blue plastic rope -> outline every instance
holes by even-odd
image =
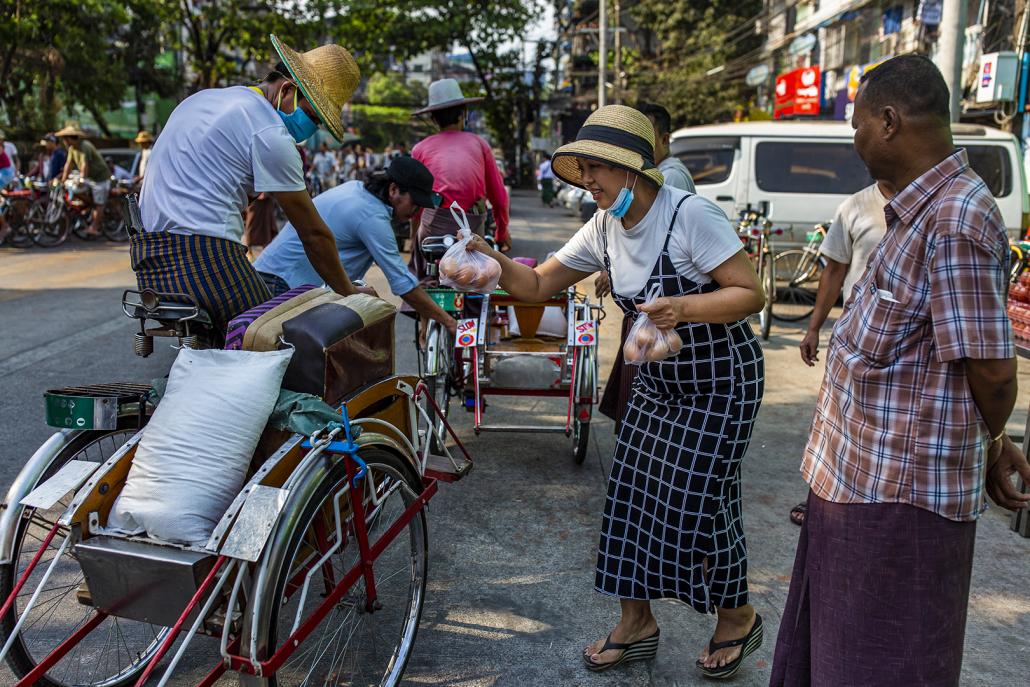
[[[368,470],[367,464],[358,456],[358,447],[353,441],[349,417],[346,406],[341,408],[342,422],[328,422],[325,430],[331,431],[337,429],[344,429],[345,441],[332,441],[326,446],[325,450],[332,453],[347,455],[359,465],[359,469],[352,480],[353,486],[357,488],[357,482],[367,474]],[[310,440],[304,442],[304,448],[311,448]]]

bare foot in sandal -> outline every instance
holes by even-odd
[[[625,651],[620,649],[601,650],[607,641],[619,644],[632,644],[653,636],[658,630],[658,625],[654,616],[630,620],[624,618],[618,623],[609,636],[600,639],[584,648],[583,655],[585,660],[592,665],[603,665],[619,661]]]

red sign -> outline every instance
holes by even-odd
[[[796,69],[779,75],[776,80],[774,111],[774,115],[776,119],[793,116],[814,116],[819,114],[820,108],[821,74],[819,66],[814,66]]]

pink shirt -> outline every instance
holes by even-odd
[[[459,131],[443,131],[428,137],[415,145],[411,156],[425,165],[434,176],[434,191],[441,193],[444,199],[441,208],[447,207],[454,200],[467,211],[479,200],[485,198],[490,202],[497,227],[496,239],[500,241],[508,237],[509,201],[504,183],[489,146],[482,138],[469,132]]]

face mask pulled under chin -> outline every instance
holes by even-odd
[[[282,92],[280,91],[279,103],[276,108],[277,113],[283,122],[290,134],[297,143],[302,143],[312,136],[317,130],[318,126],[298,104],[297,91],[295,87],[294,94],[294,105],[293,110],[290,114],[285,113],[280,109],[282,98]]]
[[[624,186],[620,191],[615,201],[607,211],[612,217],[619,219],[625,216],[632,204],[634,198],[633,191],[636,181],[635,175],[631,186]],[[629,181],[627,174],[627,184]]]

